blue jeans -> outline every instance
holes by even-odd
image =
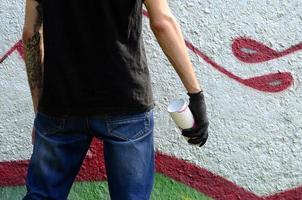
[[[104,144],[104,155],[110,195],[112,200],[149,200],[153,188],[154,174],[154,156],[153,133],[154,123],[153,110],[138,113],[110,116],[80,116],[54,117],[38,112],[34,120],[35,134],[35,139],[33,151],[28,170],[26,186],[27,188],[27,193],[23,200],[63,200],[67,199],[68,194],[88,150],[93,137],[102,139]]]

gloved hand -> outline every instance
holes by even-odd
[[[204,145],[206,142],[208,138],[208,130],[209,122],[207,117],[205,99],[202,91],[201,91],[197,93],[187,93],[189,96],[189,107],[194,117],[195,121],[195,123],[193,127],[188,129],[183,129],[182,131],[182,135],[188,138],[188,143],[192,144],[197,145],[200,147]]]

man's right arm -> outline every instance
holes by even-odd
[[[150,26],[159,44],[180,78],[185,87],[189,93],[195,93],[200,91],[202,89],[200,87],[192,66],[181,30],[175,18],[171,12],[166,0],[145,0],[144,3],[148,11],[150,19]]]

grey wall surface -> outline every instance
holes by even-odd
[[[298,0],[272,1],[250,0],[246,1],[226,0],[206,1],[198,0],[168,0],[172,11],[179,22],[186,40],[198,50],[189,51],[198,79],[204,90],[207,103],[210,122],[210,136],[206,145],[202,148],[193,147],[187,144],[167,112],[166,107],[171,100],[177,98],[187,98],[185,90],[180,80],[159,47],[148,25],[148,19],[144,17],[144,37],[154,94],[157,105],[155,109],[155,135],[156,149],[165,153],[191,162],[223,177],[247,189],[260,195],[266,195],[302,185],[302,106],[301,102],[302,92],[302,44],[302,36],[301,32],[302,22],[302,1]],[[26,77],[24,62],[19,54],[15,51],[0,64],[0,161],[28,159],[32,149],[30,138],[33,116],[32,103]],[[0,58],[20,40],[24,14],[24,1],[16,0],[0,0]],[[260,76],[268,77],[263,79],[254,78]],[[271,81],[266,85],[265,80]]]

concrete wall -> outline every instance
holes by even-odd
[[[144,17],[144,37],[152,79],[153,89],[157,105],[155,112],[156,121],[155,130],[156,149],[173,157],[181,158],[214,173],[259,196],[263,196],[302,186],[302,106],[301,102],[302,92],[302,50],[302,36],[301,32],[302,22],[302,1],[298,0],[271,1],[265,0],[244,1],[228,0],[181,0],[168,0],[172,10],[181,25],[198,78],[205,92],[210,122],[210,136],[207,144],[202,148],[197,148],[187,145],[166,111],[166,107],[169,101],[175,98],[186,98],[185,90],[176,74],[160,49],[148,26],[148,18]],[[30,138],[33,113],[29,88],[27,82],[24,63],[18,50],[24,15],[24,0],[0,0],[0,60],[17,42],[16,50],[0,63],[0,162],[29,159],[32,149]],[[302,199],[296,195],[293,198]]]

